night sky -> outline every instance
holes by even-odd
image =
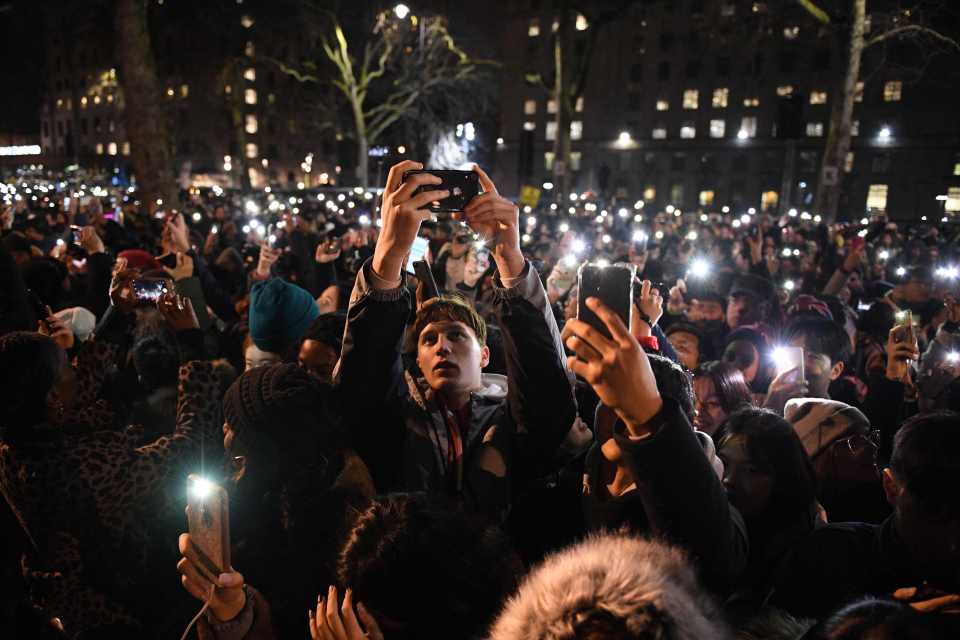
[[[0,0],[0,80],[3,88],[0,92],[0,134],[9,133],[39,134],[40,124],[40,109],[43,87],[44,50],[43,52],[40,2],[25,0]],[[43,0],[51,4],[59,0]]]

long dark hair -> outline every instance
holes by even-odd
[[[725,413],[730,414],[742,409],[754,406],[751,390],[745,381],[741,370],[729,363],[717,361],[703,363],[694,373],[694,379],[701,377],[707,377],[712,381],[716,394]]]
[[[28,428],[45,421],[47,413],[47,395],[59,379],[65,360],[64,351],[50,338],[37,332],[11,332],[0,338],[0,386],[3,390],[5,399],[0,405],[0,426],[3,430],[1,435],[7,441]]]
[[[717,438],[719,452],[733,437],[742,436],[749,456],[755,465],[775,478],[772,493],[765,513],[757,519],[763,521],[763,527],[775,530],[785,525],[808,518],[812,527],[816,504],[816,478],[813,466],[799,438],[790,423],[774,412],[765,409],[751,408],[734,412],[722,425]]]

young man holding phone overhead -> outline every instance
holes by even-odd
[[[413,329],[416,342],[416,372],[404,370],[401,347],[414,300],[402,280],[404,261],[423,222],[431,218],[430,204],[450,195],[430,173],[416,173],[403,180],[404,172],[423,168],[418,162],[406,161],[391,167],[382,204],[383,227],[373,257],[359,272],[351,298],[342,356],[335,372],[359,450],[373,473],[379,491],[397,490],[442,492],[496,518],[504,516],[510,504],[510,489],[522,476],[534,477],[551,458],[577,416],[571,377],[566,370],[560,334],[536,270],[524,258],[520,250],[518,206],[501,196],[485,171],[475,168],[484,193],[471,199],[458,216],[489,243],[499,272],[496,282],[495,308],[504,337],[509,384],[492,384],[481,372],[489,360],[485,323],[471,306],[457,297],[440,296],[424,304],[416,313]],[[434,190],[414,195],[423,185]]]

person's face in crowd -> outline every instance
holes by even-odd
[[[888,503],[893,507],[896,527],[919,571],[926,575],[940,578],[946,586],[960,584],[960,518],[935,518],[926,512],[913,494],[901,482],[891,468],[883,471],[883,485]]]
[[[466,254],[470,246],[470,236],[467,234],[459,234],[454,237],[451,247],[450,254],[452,258],[461,258]]]
[[[440,321],[430,323],[422,330],[418,339],[418,351],[417,362],[430,388],[450,398],[476,390],[481,386],[481,371],[489,362],[489,348],[480,345],[474,332],[467,324],[457,321]]]
[[[338,355],[333,347],[317,340],[308,339],[303,341],[298,356],[298,361],[301,367],[320,380],[326,383],[332,383],[333,377],[333,371],[338,359]]]
[[[750,457],[744,436],[735,436],[726,440],[718,455],[724,465],[723,483],[730,501],[742,515],[748,518],[763,513],[769,503],[774,486],[775,479],[772,474],[764,470]]]
[[[846,285],[852,293],[863,293],[863,280],[858,272],[852,272],[848,277]]]
[[[716,431],[726,418],[727,414],[723,408],[712,378],[706,374],[694,378],[693,384],[696,398],[694,423],[695,428],[711,435]]]
[[[725,317],[724,309],[722,304],[714,300],[710,300],[692,299],[688,314],[688,319],[693,322],[698,323],[702,323],[714,321],[723,321]]]
[[[755,380],[758,374],[760,366],[760,355],[754,345],[749,340],[739,339],[731,342],[726,348],[723,355],[722,360],[738,368],[742,373],[746,382],[749,384]]]
[[[912,280],[898,287],[900,295],[898,297],[910,304],[924,304],[930,299],[932,288],[932,283],[922,280]]]
[[[486,250],[481,250],[471,249],[467,257],[464,268],[464,281],[469,286],[474,286],[476,283],[490,267],[490,253]]]
[[[732,329],[745,325],[754,323],[758,320],[757,316],[758,306],[756,302],[751,296],[744,294],[729,295],[726,313],[726,319],[728,326]]]
[[[844,369],[843,361],[833,364],[829,355],[814,352],[806,347],[806,336],[800,335],[790,340],[790,346],[804,348],[804,371],[809,390],[809,397],[824,398],[829,398],[828,390],[830,383],[840,377]]]
[[[244,355],[245,359],[245,372],[262,366],[266,366],[283,363],[280,355],[276,353],[264,351],[258,348],[255,344],[251,344],[245,351]]]
[[[675,331],[668,336],[669,341],[676,351],[683,366],[692,371],[698,367],[700,359],[700,342],[698,336],[684,331]]]
[[[226,210],[221,204],[215,207],[213,214],[213,219],[219,223],[222,223],[227,220]]]

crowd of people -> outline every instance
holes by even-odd
[[[475,168],[483,192],[451,216],[430,211],[450,193],[418,162],[392,166],[382,190],[253,194],[187,190],[180,203],[140,203],[134,189],[78,185],[55,176],[21,176],[4,184],[0,258],[0,490],[3,494],[2,624],[12,638],[177,638],[193,619],[199,638],[218,640],[404,638],[828,639],[960,637],[960,324],[958,231],[948,223],[893,223],[880,216],[829,224],[806,212],[683,211],[584,192],[561,204],[515,205],[480,167]],[[186,528],[189,474],[208,479],[229,494],[229,565],[221,573]],[[580,300],[578,273],[584,263],[635,269],[628,315],[597,296]],[[410,267],[420,245],[438,291]]]

